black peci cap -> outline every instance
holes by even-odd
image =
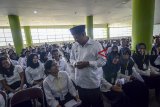
[[[83,34],[81,33],[85,32],[85,25],[78,25],[80,26],[76,26],[70,29],[71,34],[74,35]]]

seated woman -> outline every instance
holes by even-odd
[[[27,62],[27,67],[25,71],[27,83],[31,86],[36,86],[34,85],[38,86],[41,86],[44,78],[45,78],[44,67],[44,65],[43,64],[38,62],[38,55],[36,54],[32,54],[28,57]]]
[[[110,86],[110,88],[111,86],[110,91],[104,92],[103,93],[110,101],[111,99],[111,103],[112,107],[129,107],[129,103],[130,104],[128,99],[126,95],[125,97],[125,93],[123,93],[122,88],[119,84],[115,84],[117,78],[117,74],[120,69],[119,58],[120,60],[120,55],[118,53],[118,48],[117,46],[113,46],[111,50],[111,52],[108,57],[106,65],[103,69],[104,73],[103,72],[104,76],[104,79],[103,78],[101,82],[102,86],[104,83],[104,82],[108,84],[106,87],[108,86],[109,88],[109,83],[112,84]],[[104,81],[105,78],[106,81],[110,82],[108,83]]]
[[[2,82],[3,86],[8,94],[9,93],[11,92],[14,93],[22,89],[23,89],[24,83],[24,74],[23,70],[21,66],[17,65],[14,66],[10,61],[8,58],[2,57],[0,59],[0,81]]]
[[[117,74],[117,72],[120,68],[119,60],[120,56],[118,52],[118,47],[117,46],[113,46],[111,49],[111,51],[108,55],[107,62],[105,66],[103,68],[104,74],[104,78],[109,82],[112,84],[114,84],[116,80]]]
[[[158,93],[160,90],[160,76],[158,72],[152,69],[152,66],[150,64],[150,58],[148,54],[146,54],[146,45],[143,43],[139,43],[136,48],[136,53],[132,56],[135,62],[135,68],[137,72],[139,72],[143,79],[144,79],[145,83],[149,89],[155,89],[156,93],[157,98],[158,97]]]
[[[79,102],[80,100],[75,88],[72,83],[66,72],[60,71],[59,70],[57,65],[55,61],[54,60],[50,60],[45,63],[45,70],[47,74],[47,76],[43,82],[43,86],[47,101],[48,105],[51,107],[64,107],[64,104],[69,101],[73,99],[74,99]]]
[[[148,98],[149,100],[148,95],[148,90],[147,86],[142,82],[144,82],[142,78],[136,71],[134,67],[134,62],[132,58],[131,57],[131,52],[129,48],[125,47],[121,52],[120,67],[120,69],[117,76],[118,78],[119,79],[124,80],[122,84],[122,88],[125,94],[129,97],[132,102],[131,102],[133,107],[148,107],[148,101],[149,103]]]
[[[156,38],[156,41],[158,39],[157,44],[156,42],[151,51],[150,59],[151,69],[154,71],[158,71],[156,72],[160,74],[160,65],[156,63],[156,61],[158,57],[159,55],[160,57],[160,42],[159,44],[160,39],[158,38]],[[159,60],[158,63],[160,62]]]

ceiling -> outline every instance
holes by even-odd
[[[112,24],[116,23],[127,24],[131,24],[132,9],[131,4],[131,0],[0,0],[0,26],[9,26],[8,21],[8,17],[6,17],[10,14],[12,14],[20,16],[20,22],[22,26],[28,25],[32,26],[45,25],[71,25],[84,24],[86,16],[91,15],[95,16],[94,17],[94,24],[105,24],[107,23]],[[160,23],[160,11],[159,13],[160,7],[160,0],[156,0],[155,21],[155,23]],[[34,11],[38,11],[35,15]]]

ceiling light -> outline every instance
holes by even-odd
[[[37,11],[35,9],[34,14],[37,14]]]

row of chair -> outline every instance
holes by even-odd
[[[39,101],[39,98],[41,102],[42,100],[41,104],[42,103],[41,107],[45,107],[45,103],[44,94],[41,88],[36,88],[36,87],[34,88],[29,88],[19,91],[13,95],[13,97],[9,100],[9,104],[8,102],[8,98],[7,94],[3,91],[0,91],[0,94],[4,97],[5,103],[5,107],[14,107],[18,104],[22,103],[26,101],[32,101],[32,105],[34,105],[31,107],[39,107],[37,103],[37,98]]]

